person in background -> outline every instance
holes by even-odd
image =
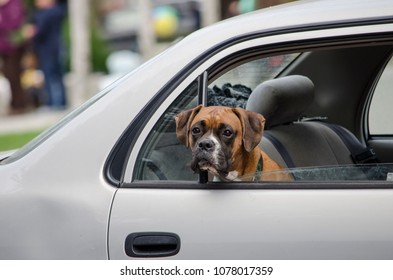
[[[50,107],[56,109],[63,109],[67,107],[65,88],[63,80],[64,70],[64,66],[62,60],[63,47],[62,34],[63,23],[65,19],[67,10],[66,4],[58,2],[55,0],[34,0],[35,8],[36,8],[32,16],[32,24],[29,29],[29,33],[33,40],[33,47],[38,59],[39,67],[43,74],[44,78],[46,96],[46,100],[45,104]]]
[[[22,68],[23,70],[21,74],[21,83],[22,87],[31,100],[32,106],[35,108],[39,108],[43,103],[44,98],[43,93],[44,83],[44,79],[42,71],[38,70],[38,62],[35,53],[31,51],[26,51],[26,52],[22,60]]]
[[[11,101],[9,113],[14,114],[24,113],[28,108],[28,99],[26,94],[22,88],[20,80],[21,73],[22,71],[21,62],[24,52],[25,42],[24,27],[26,12],[22,0],[0,0],[0,56],[2,60],[2,66],[4,77],[9,81],[11,89]]]

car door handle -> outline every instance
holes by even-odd
[[[132,233],[128,235],[125,241],[125,251],[128,256],[133,257],[141,257],[145,258],[154,257],[164,257],[176,255],[180,249],[180,238],[177,234],[165,232],[140,232],[136,233]]]

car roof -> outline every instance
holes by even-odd
[[[190,39],[196,36],[200,37],[203,33],[213,41],[217,40],[221,41],[225,38],[235,37],[239,34],[251,33],[263,30],[290,28],[296,26],[321,25],[343,22],[364,21],[386,18],[392,18],[393,14],[393,1],[389,0],[312,0],[301,0],[293,2],[263,9],[238,16],[216,23],[193,33],[189,38]]]
[[[285,4],[274,6],[238,16],[221,22],[222,25],[235,25],[242,29],[245,27],[241,24],[254,23],[247,28],[258,30],[272,27],[300,25],[306,25],[316,23],[325,23],[345,21],[352,21],[377,18],[390,17],[393,15],[393,1],[389,0],[348,0],[344,1],[340,0],[302,0]]]

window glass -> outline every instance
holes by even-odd
[[[245,106],[249,96],[254,88],[263,82],[275,78],[284,69],[300,54],[295,53],[293,54],[285,54],[254,60],[241,65],[227,72],[215,80],[209,85],[208,94],[208,106],[217,105],[246,108]]]
[[[326,166],[312,167],[292,168],[279,171],[263,172],[259,172],[255,174],[256,181],[263,181],[267,178],[271,178],[273,175],[286,174],[290,175],[294,180],[309,181],[362,181],[366,180],[381,181],[393,181],[393,164],[360,164],[358,165],[351,164],[347,165]]]
[[[198,81],[194,81],[175,101],[166,111],[154,127],[143,147],[138,157],[136,169],[136,180],[197,180],[197,175],[194,174],[188,164],[191,160],[191,154],[184,145],[179,142],[176,136],[176,131],[175,116],[181,111],[193,108],[198,105]]]
[[[393,135],[393,122],[391,121],[393,118],[393,112],[392,108],[393,100],[393,57],[387,65],[384,70],[379,80],[374,92],[370,107],[369,116],[369,131],[371,135]]]

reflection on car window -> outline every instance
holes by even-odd
[[[253,89],[261,83],[274,78],[294,60],[299,54],[295,53],[296,54],[286,54],[273,56],[255,60],[249,62],[241,65],[227,72],[209,85],[208,92],[208,106],[216,105],[245,108],[248,99]]]
[[[166,111],[154,127],[143,147],[138,157],[135,176],[135,180],[197,180],[197,176],[192,171],[188,164],[191,160],[191,154],[183,144],[177,139],[176,132],[175,116],[181,111],[189,109],[198,105],[198,81],[194,81],[175,101]]]
[[[258,181],[263,181],[272,176],[272,173],[277,174],[282,173],[289,174],[293,177],[294,181],[361,181],[365,180],[380,181],[393,181],[393,164],[368,164],[354,165],[349,165],[325,166],[316,167],[294,168],[272,172],[262,172],[255,174],[254,178]],[[244,178],[238,178],[241,180]]]

